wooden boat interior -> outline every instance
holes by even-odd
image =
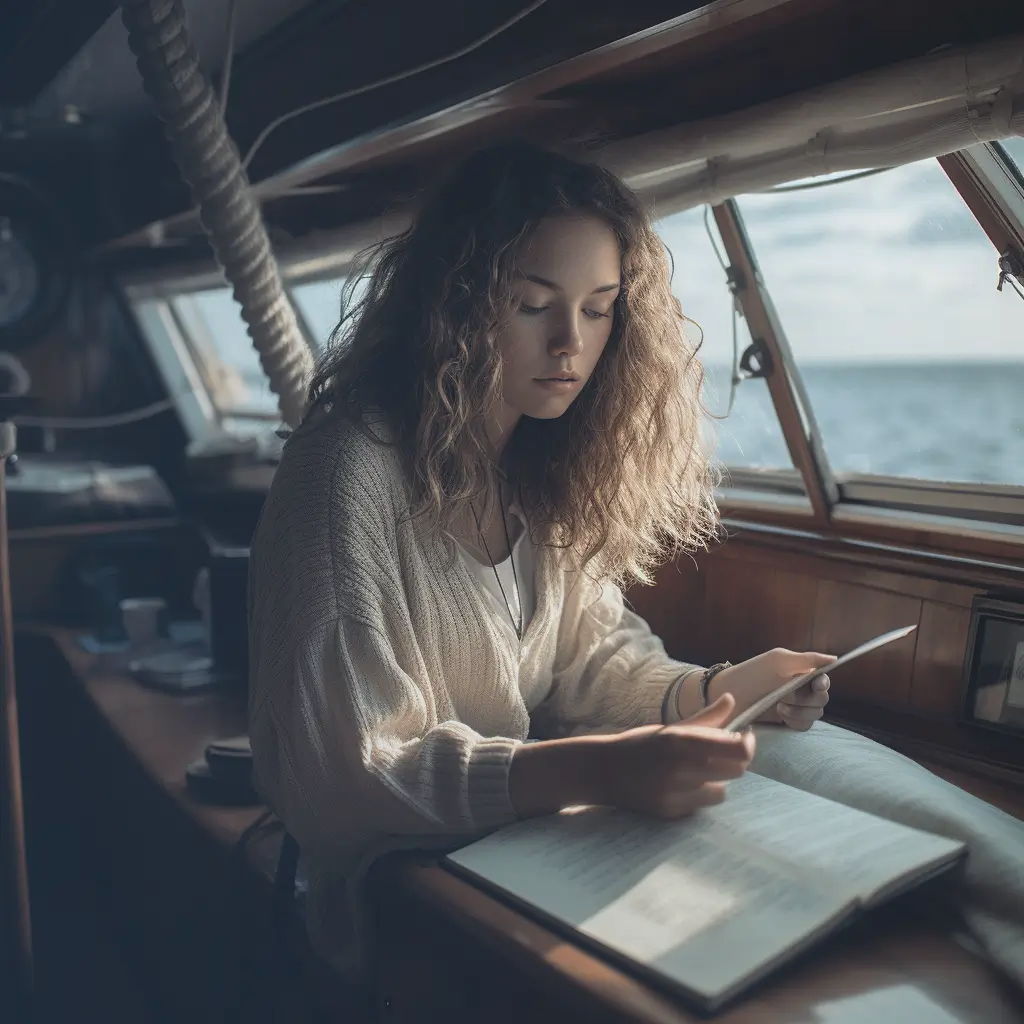
[[[426,184],[466,153],[496,139],[527,139],[604,161],[648,200],[675,262],[682,306],[703,333],[711,432],[723,461],[721,542],[669,562],[627,597],[675,657],[702,664],[742,660],[774,647],[840,653],[892,628],[916,624],[914,633],[835,672],[825,720],[870,736],[1010,815],[1024,817],[1024,289],[1024,6],[1017,0],[711,0],[574,0],[412,3],[407,0],[150,0],[148,7],[183,6],[191,39],[245,166],[309,362],[326,346],[358,251],[407,223]],[[542,1020],[685,1022],[700,1019],[671,997],[442,870],[428,854],[384,859],[372,876],[379,963],[371,1009],[310,949],[289,873],[279,871],[283,832],[241,784],[227,798],[185,774],[211,742],[245,734],[245,574],[248,545],[280,451],[281,406],[261,366],[133,52],[119,5],[102,0],[24,0],[0,11],[0,429],[6,474],[0,511],[5,752],[0,1014],[5,1020],[209,1021]],[[824,1006],[910,985],[941,1022],[1021,1020],[1022,993],[933,920],[897,911],[881,914],[769,979],[718,1017],[724,1022],[826,1021]],[[142,625],[155,597],[171,623],[176,685],[130,666],[123,601]],[[182,664],[206,628],[212,655]]]

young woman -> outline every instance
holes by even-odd
[[[608,804],[665,817],[681,816],[724,799],[724,782],[743,773],[754,752],[754,737],[721,731],[731,717],[785,680],[827,664],[828,655],[774,650],[739,665],[704,668],[671,660],[644,622],[624,606],[620,585],[647,581],[658,560],[704,544],[716,530],[712,465],[701,440],[701,369],[670,286],[669,261],[637,197],[605,170],[523,146],[501,146],[473,155],[426,199],[412,228],[375,251],[365,294],[314,378],[307,420],[289,437],[251,549],[251,735],[258,787],[304,850],[311,883],[310,930],[318,945],[344,967],[351,937],[351,886],[374,856],[394,847],[448,844],[521,818],[584,803]],[[823,675],[771,712],[770,721],[803,731],[822,715],[829,683]]]

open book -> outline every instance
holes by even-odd
[[[677,992],[704,1011],[712,1011],[858,913],[953,866],[967,851],[962,843],[905,827],[749,772],[729,785],[727,801],[679,822],[655,821],[610,808],[580,808],[511,825],[446,857],[443,864],[460,873],[653,980]]]

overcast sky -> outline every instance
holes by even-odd
[[[1024,362],[1024,302],[1008,287],[997,293],[997,254],[936,162],[932,160],[831,187],[779,194],[743,196],[738,200],[762,271],[798,363],[985,360]],[[711,249],[700,208],[668,217],[658,227],[675,260],[675,288],[687,313],[705,329],[704,359],[708,363],[729,364],[731,347],[730,304],[723,273]]]

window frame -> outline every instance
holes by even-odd
[[[821,526],[828,523],[831,508],[839,499],[834,476],[822,443],[820,431],[781,322],[760,272],[755,253],[737,204],[733,198],[712,208],[729,263],[728,278],[736,284],[734,293],[743,310],[754,344],[763,343],[770,357],[770,365],[764,376],[794,465],[803,478],[813,517]]]
[[[125,300],[143,340],[152,355],[194,451],[246,443],[247,437],[280,422],[280,415],[251,410],[235,410],[218,403],[201,355],[173,302],[198,292],[229,287],[221,271],[205,263],[182,265],[159,274],[152,271],[120,274],[115,281]],[[355,262],[357,249],[344,235],[332,249],[330,239],[319,239],[315,245],[301,248],[280,261],[282,282],[302,334],[315,359],[320,350],[313,331],[292,291],[296,286],[346,276]]]
[[[802,506],[794,498],[793,472],[727,466],[729,481],[720,489],[720,504],[727,515],[765,517],[776,523],[815,521],[825,531],[877,535],[881,531],[891,539],[906,539],[909,534],[938,548],[970,549],[989,554],[1019,558],[1024,550],[1024,486],[956,483],[864,474],[834,474],[781,322],[758,268],[755,249],[744,227],[739,205],[731,198],[712,207],[732,273],[740,279],[737,296],[754,336],[756,330],[775,363],[767,379],[780,425],[810,502]],[[1009,250],[1024,254],[1024,178],[998,147],[986,142],[936,159],[994,246],[993,288],[998,277],[1000,256]]]

